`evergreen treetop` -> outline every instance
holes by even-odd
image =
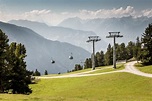
[[[148,24],[150,25],[145,29],[145,33],[142,34],[141,44],[143,45],[142,49],[141,58],[141,62],[142,60],[143,64],[148,65],[152,65],[152,24]]]

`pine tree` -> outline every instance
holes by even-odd
[[[48,75],[48,73],[46,69],[44,74],[47,75]]]
[[[100,53],[98,51],[95,55],[95,67],[98,67],[100,63]]]
[[[26,56],[26,50],[24,46],[25,45],[20,44],[12,43],[9,45],[8,46],[8,41],[9,41],[6,35],[0,29],[0,92],[5,93],[3,92],[7,92],[10,89],[14,90],[13,91],[13,93],[17,93],[28,94],[32,92],[32,91],[28,86],[28,85],[30,82],[30,75],[26,69],[26,62],[24,60]]]
[[[107,51],[104,56],[105,61],[105,65],[112,65],[113,63],[113,57],[112,53],[113,53],[111,45],[109,43],[107,50]]]
[[[133,58],[133,51],[135,47],[135,43],[131,41],[129,42],[128,43],[128,44],[126,48],[127,52],[127,59],[129,59]]]
[[[142,61],[144,65],[152,65],[152,24],[148,24],[150,25],[145,29],[145,33],[142,34],[142,39],[141,42],[143,46],[144,44],[144,47],[142,47],[141,57],[141,61]]]
[[[88,62],[88,58],[87,58],[84,63],[84,67],[85,69],[88,68],[88,64],[89,64]]]
[[[100,53],[101,61],[99,65],[102,66],[106,65],[104,63],[105,60],[104,59],[104,52],[102,50]]]
[[[95,61],[96,65],[97,66],[103,66],[104,64],[104,52],[102,50],[101,52],[97,52],[96,55],[96,63]]]
[[[33,75],[36,76],[40,76],[42,74],[36,69]]]
[[[97,57],[98,59],[97,54],[99,52],[97,52],[94,57],[95,65],[95,67],[97,67],[99,66],[98,63]]]
[[[125,43],[122,43],[118,46],[119,50],[118,52],[117,50],[117,55],[118,55],[117,59],[120,60],[126,60],[127,52],[125,47]]]
[[[7,69],[6,59],[7,55],[7,51],[9,44],[8,46],[8,42],[9,40],[7,35],[5,35],[5,32],[4,34],[0,28],[0,92],[4,92],[5,88],[6,89],[5,85],[7,85],[7,80],[6,75],[8,70]]]
[[[92,59],[90,57],[88,60],[88,68],[92,68]]]
[[[84,66],[85,70],[87,68],[91,68],[92,67],[92,63],[91,58],[87,58],[85,61]]]
[[[26,56],[26,50],[24,46],[24,45],[21,44],[11,43],[11,46],[10,44],[8,55],[9,53],[8,57],[9,55],[8,59],[9,65],[8,63],[8,68],[10,68],[11,72],[9,76],[10,78],[10,89],[14,90],[13,91],[13,93],[15,93],[28,94],[32,92],[32,91],[28,86],[30,80],[30,76],[27,70],[26,69],[26,62],[24,60]]]
[[[79,64],[75,64],[75,68],[74,71],[82,70],[83,69],[81,65]]]
[[[137,37],[135,45],[133,52],[133,55],[136,59],[138,62],[140,60],[141,52],[141,43],[139,37]]]

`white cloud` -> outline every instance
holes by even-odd
[[[43,22],[45,22],[45,18],[47,21],[48,19],[51,15],[51,11],[49,10],[44,10],[46,9],[42,10],[33,10],[29,12],[26,12],[21,15],[24,19],[29,20]]]
[[[152,9],[148,10],[143,10],[142,12],[144,17],[145,16],[152,17]]]
[[[32,14],[36,15],[39,15],[46,14],[50,13],[50,10],[44,10],[46,9],[42,10],[33,10],[29,12],[25,12],[25,14],[29,15],[30,14],[34,15]]]
[[[69,17],[72,17],[70,13],[69,12],[65,12],[59,13],[52,12],[49,10],[44,10],[46,9],[42,10],[33,10],[29,12],[26,12],[22,14],[22,18],[25,18],[23,19],[34,21],[43,22],[49,25],[55,25],[59,23],[65,19]]]
[[[42,9],[44,10],[34,10],[27,12],[25,12],[21,14],[8,14],[4,12],[0,11],[0,20],[3,21],[8,21],[14,19],[16,20],[21,19],[34,21],[43,22],[50,25],[56,25],[65,19],[73,17],[78,17],[82,19],[86,19],[103,18],[108,18],[117,17],[130,16],[130,15],[135,17],[142,16],[152,17],[152,9],[149,10],[137,11],[133,8],[135,7],[127,6],[126,8],[120,7],[121,8],[105,9],[100,9],[95,11],[87,10],[80,10],[77,12],[63,12],[59,13],[53,12],[50,10]]]
[[[84,16],[85,19],[85,16],[88,16],[92,18],[106,18],[117,17],[121,17],[125,16],[134,15],[135,11],[133,7],[129,6],[128,5],[126,9],[122,8],[124,7],[117,8],[119,9],[114,8],[110,10],[102,9],[96,11],[92,11],[82,10],[81,9],[80,14]]]

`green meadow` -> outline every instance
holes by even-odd
[[[123,73],[116,73],[100,75],[96,76],[67,78],[46,79],[42,79],[36,84],[32,84],[29,86],[33,89],[33,93],[29,95],[13,94],[0,94],[0,101],[151,101],[152,99],[152,78],[150,78],[139,76],[133,74],[127,73],[121,72]],[[98,73],[107,72],[124,69],[124,64],[117,64],[117,69],[113,69],[112,66],[106,66],[95,68],[99,70],[92,72],[89,73],[91,74]],[[152,66],[144,66],[144,67],[139,64],[136,64],[136,67],[140,70],[144,72],[152,73]],[[86,69],[84,70],[78,71],[62,74],[59,75],[65,75],[90,71],[90,69]],[[55,74],[53,75],[47,75],[50,76],[56,76],[59,74]]]
[[[29,86],[33,89],[33,93],[29,95],[11,94],[0,94],[0,101],[151,101],[152,99],[152,78],[143,77],[128,73],[113,73],[111,74],[107,74],[103,75],[86,77],[70,78],[45,79],[41,79],[38,83],[39,84],[32,84]]]

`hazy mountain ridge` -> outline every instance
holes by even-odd
[[[2,29],[8,36],[10,40],[10,42],[16,42],[21,43],[25,45],[27,51],[27,55],[26,59],[27,63],[27,68],[31,70],[35,70],[36,68],[42,72],[40,73],[44,73],[44,70],[48,70],[49,73],[51,73],[66,72],[67,70],[71,70],[74,68],[74,64],[79,63],[80,63],[85,60],[85,58],[90,56],[90,53],[87,51],[79,47],[75,46],[72,45],[68,43],[64,43],[57,41],[53,41],[46,39],[33,31],[27,28],[23,27],[21,27],[11,24],[0,22],[0,29]],[[71,55],[71,51],[74,57],[74,59],[73,60],[69,60],[69,55]],[[53,59],[57,62],[55,64],[51,64],[51,59]]]
[[[97,34],[91,31],[76,30],[69,28],[62,27],[56,26],[49,26],[45,24],[37,22],[30,21],[24,20],[13,20],[8,22],[10,23],[21,26],[29,28],[33,30],[44,37],[48,39],[55,40],[63,42],[67,42],[74,45],[79,46],[89,51],[92,51],[92,47],[91,49],[90,44],[86,43],[87,39],[88,41],[88,36],[92,36]],[[102,43],[106,43],[103,41],[102,39]]]
[[[23,20],[14,20],[9,22],[18,25],[27,27],[33,30],[46,38],[63,42],[67,42],[77,46],[79,46],[91,52],[92,52],[92,48],[91,43],[86,43],[86,40],[88,40],[88,36],[95,35],[96,35],[100,36],[101,40],[101,41],[96,43],[96,51],[100,51],[101,50],[106,51],[107,47],[109,43],[113,44],[113,40],[105,37],[109,35],[108,31],[116,31],[116,32],[120,31],[120,34],[124,36],[124,37],[116,39],[116,42],[121,43],[123,42],[127,44],[130,41],[135,41],[137,37],[141,37],[141,35],[144,31],[148,24],[152,22],[152,16],[151,18],[145,17],[141,17],[135,18],[131,16],[127,16],[129,17],[115,18],[103,18],[91,19],[83,20],[77,17],[67,19],[62,22],[57,26],[49,26],[45,24],[41,23]]]
[[[124,36],[123,38],[119,39],[118,40],[118,41],[123,42],[133,41],[135,40],[137,36],[141,37],[141,35],[144,31],[148,24],[152,23],[152,17],[148,18],[149,17],[142,17],[134,18],[131,16],[127,16],[129,17],[115,18],[101,18],[93,19],[83,20],[79,18],[79,21],[78,18],[70,18],[65,20],[58,25],[59,26],[71,28],[76,29],[88,31],[92,31],[94,32],[101,37],[104,41],[108,42],[109,40],[110,39],[106,39],[106,35],[107,36],[109,31],[120,31]],[[79,27],[80,26],[82,27]]]

